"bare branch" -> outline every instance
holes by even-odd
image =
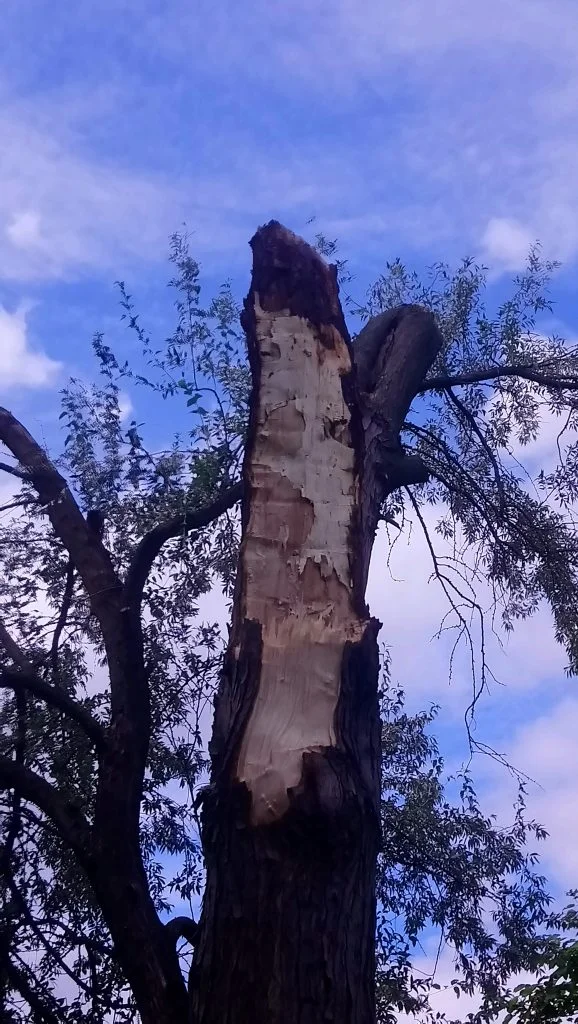
[[[218,496],[211,504],[198,509],[188,510],[172,519],[153,528],[142,538],[135,551],[126,578],[123,599],[123,606],[128,606],[135,611],[139,609],[143,590],[154,561],[163,546],[168,540],[191,531],[201,529],[207,526],[232,507],[241,499],[243,487],[242,483],[238,482]]]
[[[470,429],[470,434],[475,434],[479,441],[481,446],[492,466],[495,481],[498,492],[501,512],[504,517],[506,509],[506,504],[501,472],[495,455],[481,429],[474,415],[460,399],[448,388],[446,393],[450,401],[461,417],[467,421]]]
[[[167,922],[164,927],[167,935],[175,946],[179,938],[183,938],[187,940],[191,946],[194,946],[197,940],[198,930],[198,924],[191,918],[184,916],[179,916]]]
[[[516,364],[509,366],[492,366],[452,376],[436,376],[425,379],[414,394],[422,394],[428,391],[443,391],[453,387],[470,385],[476,383],[488,383],[494,380],[505,377],[519,377],[553,390],[578,390],[578,374],[566,376],[562,374],[549,373],[539,367],[529,364]]]
[[[21,470],[17,467],[0,461],[0,470],[9,474],[23,481],[29,481],[31,477],[27,473]]]
[[[8,688],[17,693],[24,693],[28,692],[64,713],[81,728],[94,744],[100,752],[106,745],[105,733],[99,722],[84,708],[73,699],[63,690],[49,684],[36,675],[29,673],[5,668],[0,670],[0,688]]]
[[[35,805],[53,822],[65,842],[76,854],[81,865],[89,870],[92,865],[91,840],[91,830],[88,822],[81,810],[70,800],[65,798],[56,788],[31,770],[4,756],[0,756],[0,788],[15,789],[21,798]]]
[[[64,592],[62,602],[51,645],[50,656],[54,684],[59,686],[60,680],[58,649],[61,635],[65,627],[73,595],[74,587],[74,565],[70,557],[67,566]]]
[[[407,490],[408,497],[422,529],[431,558],[435,576],[440,584],[449,603],[459,622],[459,632],[450,657],[450,679],[452,672],[452,666],[455,652],[461,637],[465,636],[470,655],[473,689],[472,699],[465,713],[464,718],[470,744],[472,743],[471,728],[477,703],[487,684],[488,667],[486,662],[485,623],[483,609],[475,599],[464,593],[442,569],[426,524],[418,504],[411,492]],[[474,643],[468,623],[452,595],[451,591],[472,611],[477,613],[480,629],[481,678],[478,686]],[[442,632],[443,622],[439,632]]]

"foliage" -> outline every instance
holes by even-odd
[[[578,541],[575,507],[577,493],[578,351],[556,335],[547,338],[537,330],[537,318],[550,312],[547,288],[555,264],[544,262],[537,246],[530,253],[526,271],[515,278],[513,293],[491,314],[485,306],[486,272],[472,261],[465,259],[454,274],[443,263],[432,267],[425,281],[398,261],[391,262],[369,292],[363,318],[406,301],[421,304],[433,310],[446,342],[406,421],[402,440],[408,449],[421,455],[431,475],[427,485],[394,495],[386,515],[403,524],[406,516],[416,521],[426,533],[433,573],[445,592],[451,610],[442,625],[469,646],[475,686],[469,717],[492,672],[486,661],[486,633],[498,614],[503,630],[512,631],[517,620],[530,616],[544,600],[552,610],[556,637],[567,652],[569,674],[578,670]],[[524,449],[553,423],[558,459],[554,464],[523,465]],[[434,535],[428,530],[425,513],[427,505],[441,508]],[[482,654],[476,669],[475,632],[470,627],[476,621]],[[489,587],[489,610],[479,595]]]
[[[575,495],[576,443],[563,444],[576,428],[575,389],[576,353],[560,341],[535,334],[535,317],[549,307],[543,293],[551,269],[535,250],[511,297],[492,319],[483,308],[484,272],[467,260],[454,275],[438,265],[425,285],[396,261],[370,291],[362,317],[402,301],[418,301],[434,309],[447,343],[406,424],[403,442],[421,453],[432,475],[429,484],[395,496],[383,516],[424,521],[426,503],[440,506],[439,537],[454,544],[453,557],[438,555],[430,538],[434,570],[451,602],[458,636],[467,635],[472,608],[482,616],[474,588],[489,579],[507,629],[545,598],[553,608],[557,634],[567,649],[571,670],[577,667],[577,544],[571,505]],[[106,546],[120,575],[124,577],[139,540],[157,525],[207,505],[239,476],[250,382],[238,322],[239,308],[228,284],[205,306],[201,304],[199,269],[182,235],[170,241],[177,325],[162,345],[150,340],[124,283],[118,285],[130,352],[122,358],[101,334],[93,339],[100,380],[92,386],[73,379],[62,395],[62,421],[67,431],[58,467],[70,483],[82,509],[104,510]],[[379,863],[378,985],[381,1019],[390,1020],[393,1007],[426,1013],[430,980],[417,978],[411,964],[423,929],[433,928],[455,951],[458,988],[480,986],[490,1006],[511,972],[536,966],[536,934],[548,920],[546,892],[526,842],[543,834],[536,824],[525,821],[522,790],[511,829],[505,831],[481,813],[468,774],[449,781],[430,730],[436,711],[408,717],[399,694],[384,688],[383,845]],[[141,843],[152,896],[159,913],[196,907],[203,882],[194,797],[203,779],[211,702],[222,652],[221,632],[198,612],[201,599],[216,583],[230,597],[236,560],[238,521],[233,511],[219,517],[204,530],[182,530],[162,547],[143,590],[143,639],[152,706],[152,732],[141,812]],[[4,1012],[7,1020],[89,1021],[134,1020],[134,1003],[118,965],[98,903],[79,866],[46,815],[8,789],[2,794],[1,913]],[[108,720],[109,701],[102,639],[86,595],[76,579],[69,592],[68,553],[56,539],[26,479],[0,522],[0,623],[17,645],[17,657],[104,724]],[[95,801],[96,754],[78,724],[34,695],[23,699],[8,688],[0,692],[0,752],[52,782],[91,819]],[[537,435],[543,411],[561,417],[560,464],[526,478],[514,452]],[[129,388],[148,422],[123,421],[121,388]],[[0,636],[0,671],[15,663],[9,641]],[[495,374],[499,366],[518,367],[518,374]],[[318,235],[318,245],[333,252],[335,245]],[[340,264],[342,283],[352,280]]]
[[[59,467],[71,482],[82,508],[105,511],[106,544],[123,574],[138,540],[150,528],[190,507],[203,506],[219,488],[238,475],[247,406],[248,373],[239,352],[238,309],[226,285],[206,310],[199,305],[198,267],[187,251],[186,239],[175,235],[171,245],[177,318],[176,331],[156,350],[141,327],[124,284],[119,283],[123,315],[143,354],[144,371],[137,373],[118,360],[99,334],[92,345],[100,367],[100,383],[90,386],[73,379],[61,396],[66,437]],[[218,625],[198,619],[198,601],[216,582],[229,594],[234,576],[238,530],[235,516],[225,516],[210,530],[182,535],[165,544],[146,585],[143,605],[144,647],[151,691],[153,728],[142,805],[141,841],[152,893],[159,911],[197,900],[202,886],[202,869],[193,797],[206,765],[204,749],[213,693],[223,651]],[[101,915],[82,873],[47,819],[26,804],[18,810],[18,836],[3,858],[4,926],[8,917],[13,964],[41,994],[46,1006],[60,1012],[50,992],[74,992],[66,1001],[67,1020],[101,1021],[106,1010],[114,1010],[116,1022],[134,1020],[134,1007],[116,963]],[[68,557],[24,485],[25,504],[17,516],[5,515],[0,530],[1,579],[0,618],[47,680],[56,683],[105,723],[109,702],[101,637],[83,591],[76,582],[56,657],[52,642],[65,597]],[[96,776],[94,752],[81,733],[64,715],[38,701],[29,700],[24,721],[26,765],[80,798],[82,808],[90,817]],[[168,442],[164,431],[145,446],[140,422],[122,423],[119,383],[125,380],[172,403],[174,419],[182,408],[185,430]],[[3,690],[0,722],[2,751],[9,753],[19,728],[17,703]],[[2,821],[10,828],[11,796],[3,792]],[[29,1019],[26,1008],[15,1019]]]
[[[556,1024],[563,1021],[576,1021],[578,1017],[578,943],[575,938],[578,925],[578,914],[576,906],[577,891],[569,893],[573,900],[561,913],[552,915],[550,923],[551,927],[561,933],[546,943],[540,961],[540,967],[533,982],[518,985],[513,992],[507,991],[500,1000],[500,1008],[506,1011],[503,1019],[508,1024],[515,1022],[519,1024]]]
[[[377,932],[379,1021],[395,1020],[397,1011],[431,1014],[428,1008],[428,993],[438,986],[434,976],[417,975],[412,966],[413,952],[419,948],[420,936],[429,928],[438,937],[438,958],[444,946],[451,948],[457,973],[453,983],[457,993],[480,991],[489,1010],[512,973],[535,968],[541,947],[538,933],[549,918],[545,879],[535,871],[537,858],[531,844],[546,837],[542,827],[525,817],[525,789],[521,783],[511,827],[499,827],[495,819],[482,814],[468,770],[452,778],[445,776],[444,763],[430,730],[438,708],[409,717],[404,709],[403,694],[386,685],[382,693],[383,747],[382,788],[383,844],[378,863],[378,925]]]

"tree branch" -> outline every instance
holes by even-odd
[[[101,725],[91,714],[64,691],[51,685],[32,673],[2,668],[0,672],[0,688],[10,688],[16,693],[23,693],[28,692],[64,713],[80,727],[93,743],[97,750],[102,751],[106,744],[105,732]]]
[[[104,957],[112,958],[114,954],[113,948],[89,935],[80,934],[76,932],[67,924],[53,917],[45,917],[36,918],[36,922],[39,927],[46,926],[54,933],[58,929],[62,931],[64,937],[68,939],[70,943],[78,946],[91,947],[93,951]]]
[[[459,416],[466,420],[470,429],[470,435],[475,434],[479,441],[481,446],[492,466],[496,487],[498,492],[501,512],[504,518],[506,511],[506,503],[500,468],[497,459],[481,429],[474,415],[460,399],[448,388],[446,393],[451,403],[457,411]]]
[[[21,423],[6,409],[0,407],[0,439],[24,468],[25,477],[31,481],[44,507],[56,534],[70,554],[90,598],[95,613],[101,623],[106,640],[111,627],[111,616],[117,619],[121,584],[115,572],[109,555],[98,537],[87,524],[66,482],[42,449]]]
[[[405,429],[414,434],[425,438],[430,448],[428,455],[428,467],[430,474],[444,486],[450,495],[465,493],[471,504],[479,509],[486,527],[499,547],[507,543],[500,538],[494,524],[497,519],[495,506],[478,482],[465,467],[455,451],[451,449],[444,440],[425,428],[413,423],[406,422]],[[445,466],[455,473],[460,482],[457,486],[449,480],[440,470],[438,462],[438,451],[443,458]]]
[[[91,988],[70,967],[56,949],[49,942],[38,923],[35,919],[23,895],[13,879],[9,879],[9,887],[16,904],[19,908],[25,923],[61,970],[65,974],[81,989],[89,995],[93,994]]]
[[[511,366],[492,366],[453,376],[435,376],[424,380],[415,391],[415,395],[422,394],[428,391],[441,391],[458,386],[464,386],[476,383],[486,383],[504,377],[520,377],[537,384],[555,390],[565,389],[574,391],[578,389],[578,375],[565,377],[545,372],[532,365],[524,364],[515,364]]]
[[[60,1024],[58,1016],[45,1004],[43,1000],[32,987],[25,972],[15,965],[8,955],[6,958],[5,969],[10,984],[21,996],[29,1006],[33,1013],[37,1022],[41,1021],[45,1024]]]
[[[443,345],[443,339],[432,313],[417,305],[403,304],[371,319],[354,341],[353,354],[359,390],[365,453],[362,474],[361,513],[361,529],[366,540],[358,568],[361,589],[365,590],[372,546],[383,503],[398,487],[427,481],[427,468],[418,454],[407,456],[400,443],[400,432],[418,388]]]
[[[5,878],[10,878],[12,873],[12,865],[14,846],[21,827],[21,796],[15,788],[12,797],[12,804],[10,816],[10,820],[4,845],[0,853],[0,874]],[[26,747],[27,715],[27,702],[25,693],[21,692],[15,694],[16,708],[16,724],[14,748],[14,765],[23,767]]]
[[[472,700],[465,713],[465,723],[470,743],[472,742],[471,733],[471,724],[477,703],[482,692],[486,686],[488,670],[486,662],[485,633],[485,623],[483,609],[473,596],[468,596],[455,583],[448,574],[443,572],[426,524],[418,504],[413,494],[407,489],[408,497],[420,524],[431,556],[435,576],[440,584],[449,603],[459,622],[459,632],[450,657],[450,681],[451,676],[454,653],[462,636],[465,636],[470,653],[473,688]],[[474,644],[470,628],[456,601],[451,595],[451,591],[472,610],[477,612],[480,629],[481,647],[481,672],[480,685],[478,685]],[[437,636],[441,635],[443,623]]]
[[[58,652],[60,638],[65,627],[67,620],[74,589],[74,564],[69,556],[66,572],[66,577],[62,603],[60,610],[51,645],[50,656],[52,671],[52,677],[55,685],[60,685],[59,657]]]
[[[35,805],[51,820],[68,846],[77,854],[80,865],[89,870],[92,866],[91,839],[91,830],[88,822],[81,810],[71,801],[64,798],[54,786],[29,769],[4,756],[0,756],[0,788],[16,790],[21,798]]]
[[[33,672],[32,664],[20,646],[13,638],[3,622],[0,619],[0,643],[4,648],[10,659],[20,668],[27,672]]]
[[[91,606],[100,624],[108,662],[113,725],[123,724],[112,734],[119,737],[119,755],[125,766],[113,776],[116,795],[123,789],[130,792],[131,822],[136,824],[142,791],[142,777],[147,754],[150,730],[150,702],[142,652],[142,636],[140,620],[122,614],[121,603],[122,585],[98,533],[84,518],[66,482],[42,449],[20,422],[6,409],[0,408],[0,439],[18,460],[30,477],[56,534],[68,551],[90,598]],[[129,771],[127,757],[132,761]]]
[[[140,541],[133,555],[126,578],[123,596],[123,610],[127,605],[135,612],[139,610],[144,587],[154,561],[163,546],[168,540],[193,530],[198,530],[207,526],[236,504],[241,499],[243,486],[240,481],[223,492],[209,505],[198,509],[188,510],[184,513],[153,528]]]
[[[0,471],[3,471],[23,481],[30,481],[30,475],[24,472],[17,467],[0,461]]]
[[[191,946],[194,946],[197,940],[198,932],[198,924],[191,918],[184,916],[179,916],[167,922],[164,927],[166,935],[175,946],[179,938],[183,938],[187,940]]]

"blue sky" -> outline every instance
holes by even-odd
[[[319,229],[338,239],[356,277],[353,290],[359,297],[387,260],[399,255],[417,267],[476,254],[491,267],[495,291],[522,265],[530,243],[540,238],[546,256],[564,261],[553,285],[557,311],[547,326],[573,338],[578,329],[574,281],[578,256],[578,22],[576,0],[240,0],[164,0],[84,0],[57,4],[35,0],[3,0],[0,10],[0,395],[41,437],[55,436],[58,389],[69,373],[90,374],[90,337],[97,328],[119,335],[114,279],[125,279],[152,327],[162,333],[170,306],[165,290],[167,236],[186,221],[210,287],[230,276],[239,295],[246,291],[249,269],[248,240],[258,224],[274,216],[301,233],[313,214]],[[480,729],[544,786],[532,794],[532,810],[552,831],[545,862],[555,887],[564,888],[578,881],[578,750],[578,692],[562,674],[563,657],[553,643],[548,613],[542,612],[511,639],[506,656],[495,651],[508,686],[498,688],[480,710]],[[379,540],[370,592],[373,609],[384,622],[382,639],[392,642],[395,672],[416,706],[435,699],[444,705],[441,727],[449,756],[459,756],[463,739],[461,718],[469,687],[465,674],[447,687],[447,647],[430,643],[444,605],[428,579],[419,545],[399,546],[393,582],[383,571],[385,538]],[[500,811],[507,806],[508,782],[480,764],[480,781]],[[553,426],[547,422],[539,448],[524,455],[535,466],[552,457]]]

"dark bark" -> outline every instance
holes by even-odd
[[[314,1024],[320,1021],[371,1023],[374,1019],[375,923],[375,871],[379,837],[379,789],[375,768],[379,766],[380,738],[376,685],[378,666],[375,622],[362,642],[346,649],[342,669],[342,692],[335,719],[340,746],[305,756],[302,781],[283,820],[255,828],[250,821],[250,796],[244,784],[231,781],[233,762],[214,765],[215,779],[204,804],[204,843],[207,862],[207,883],[190,984],[194,1020],[200,1024]],[[254,678],[259,655],[250,626],[247,633],[248,647],[229,668],[228,684],[244,686]]]
[[[355,340],[354,355],[359,387],[359,401],[362,415],[364,439],[364,463],[360,503],[362,527],[362,552],[359,560],[360,586],[365,587],[374,537],[384,503],[389,495],[399,487],[425,482],[428,478],[427,469],[419,456],[406,454],[400,443],[400,432],[416,390],[416,382],[421,382],[442,345],[442,338],[432,314],[421,307],[413,305],[401,305],[370,320]]]
[[[159,918],[152,900],[138,844],[129,847],[125,840],[118,843],[118,854],[111,848],[108,837],[103,849],[102,840],[97,849],[96,871],[92,879],[94,890],[113,940],[115,955],[134,996],[142,1024],[186,1024],[188,1017],[187,993],[174,943]]]

